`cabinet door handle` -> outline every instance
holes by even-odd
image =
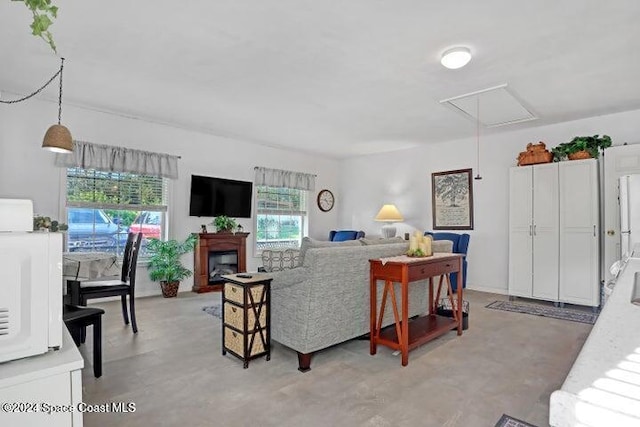
[[[529,235],[531,236],[533,235],[532,228],[533,227],[530,223],[529,231]]]
[[[596,237],[596,225],[593,225],[593,236]]]
[[[533,228],[533,235],[535,236],[537,235],[536,231],[536,227],[537,227],[534,223]]]

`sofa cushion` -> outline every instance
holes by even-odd
[[[348,240],[339,242],[333,241],[322,241],[318,240],[308,237],[304,237],[301,243],[299,259],[298,265],[302,265],[304,262],[304,258],[307,250],[311,248],[324,247],[356,246],[361,246],[361,243],[357,240]]]
[[[399,236],[391,238],[364,238],[358,239],[361,243],[361,244],[366,246],[370,245],[393,244],[401,243],[406,241]],[[432,251],[440,253],[449,253],[453,252],[453,242],[448,240],[440,240],[436,241],[432,241]]]
[[[435,253],[452,253],[453,251],[453,242],[449,240],[440,240],[436,241],[432,241],[432,251]]]
[[[398,236],[390,238],[363,238],[359,239],[362,245],[370,245],[391,244],[395,244],[405,242],[405,241],[402,237]]]

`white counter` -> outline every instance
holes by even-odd
[[[66,410],[66,408],[76,408],[82,400],[81,369],[85,366],[83,359],[65,326],[63,336],[63,345],[61,349],[43,354],[0,364],[0,426],[43,427],[82,427],[82,413],[76,410]],[[41,404],[52,405],[57,405],[58,409],[53,413],[47,414],[42,411],[49,408]],[[36,405],[21,408],[31,410],[28,412],[19,412],[14,404]]]
[[[640,258],[630,258],[626,266],[620,275],[614,289],[566,379],[561,389],[552,393],[550,400],[550,425],[554,427],[579,426],[583,427],[610,426],[623,427],[640,426],[640,306],[630,304],[635,272],[640,271]]]

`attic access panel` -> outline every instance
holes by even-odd
[[[475,122],[479,119],[480,123],[486,127],[495,127],[538,119],[507,87],[507,83],[497,86],[473,92],[440,101],[440,103],[457,111]]]

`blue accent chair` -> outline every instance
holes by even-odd
[[[355,240],[365,237],[365,232],[361,230],[360,231],[350,230],[331,230],[329,234],[329,241],[340,242],[340,241]]]
[[[462,234],[446,232],[425,232],[424,235],[431,235],[434,240],[449,240],[453,242],[453,253],[458,253],[463,254],[462,279],[463,288],[466,288],[467,268],[467,262],[466,258],[470,237],[470,235],[465,233]],[[457,290],[457,273],[450,273],[450,279],[453,291]]]

